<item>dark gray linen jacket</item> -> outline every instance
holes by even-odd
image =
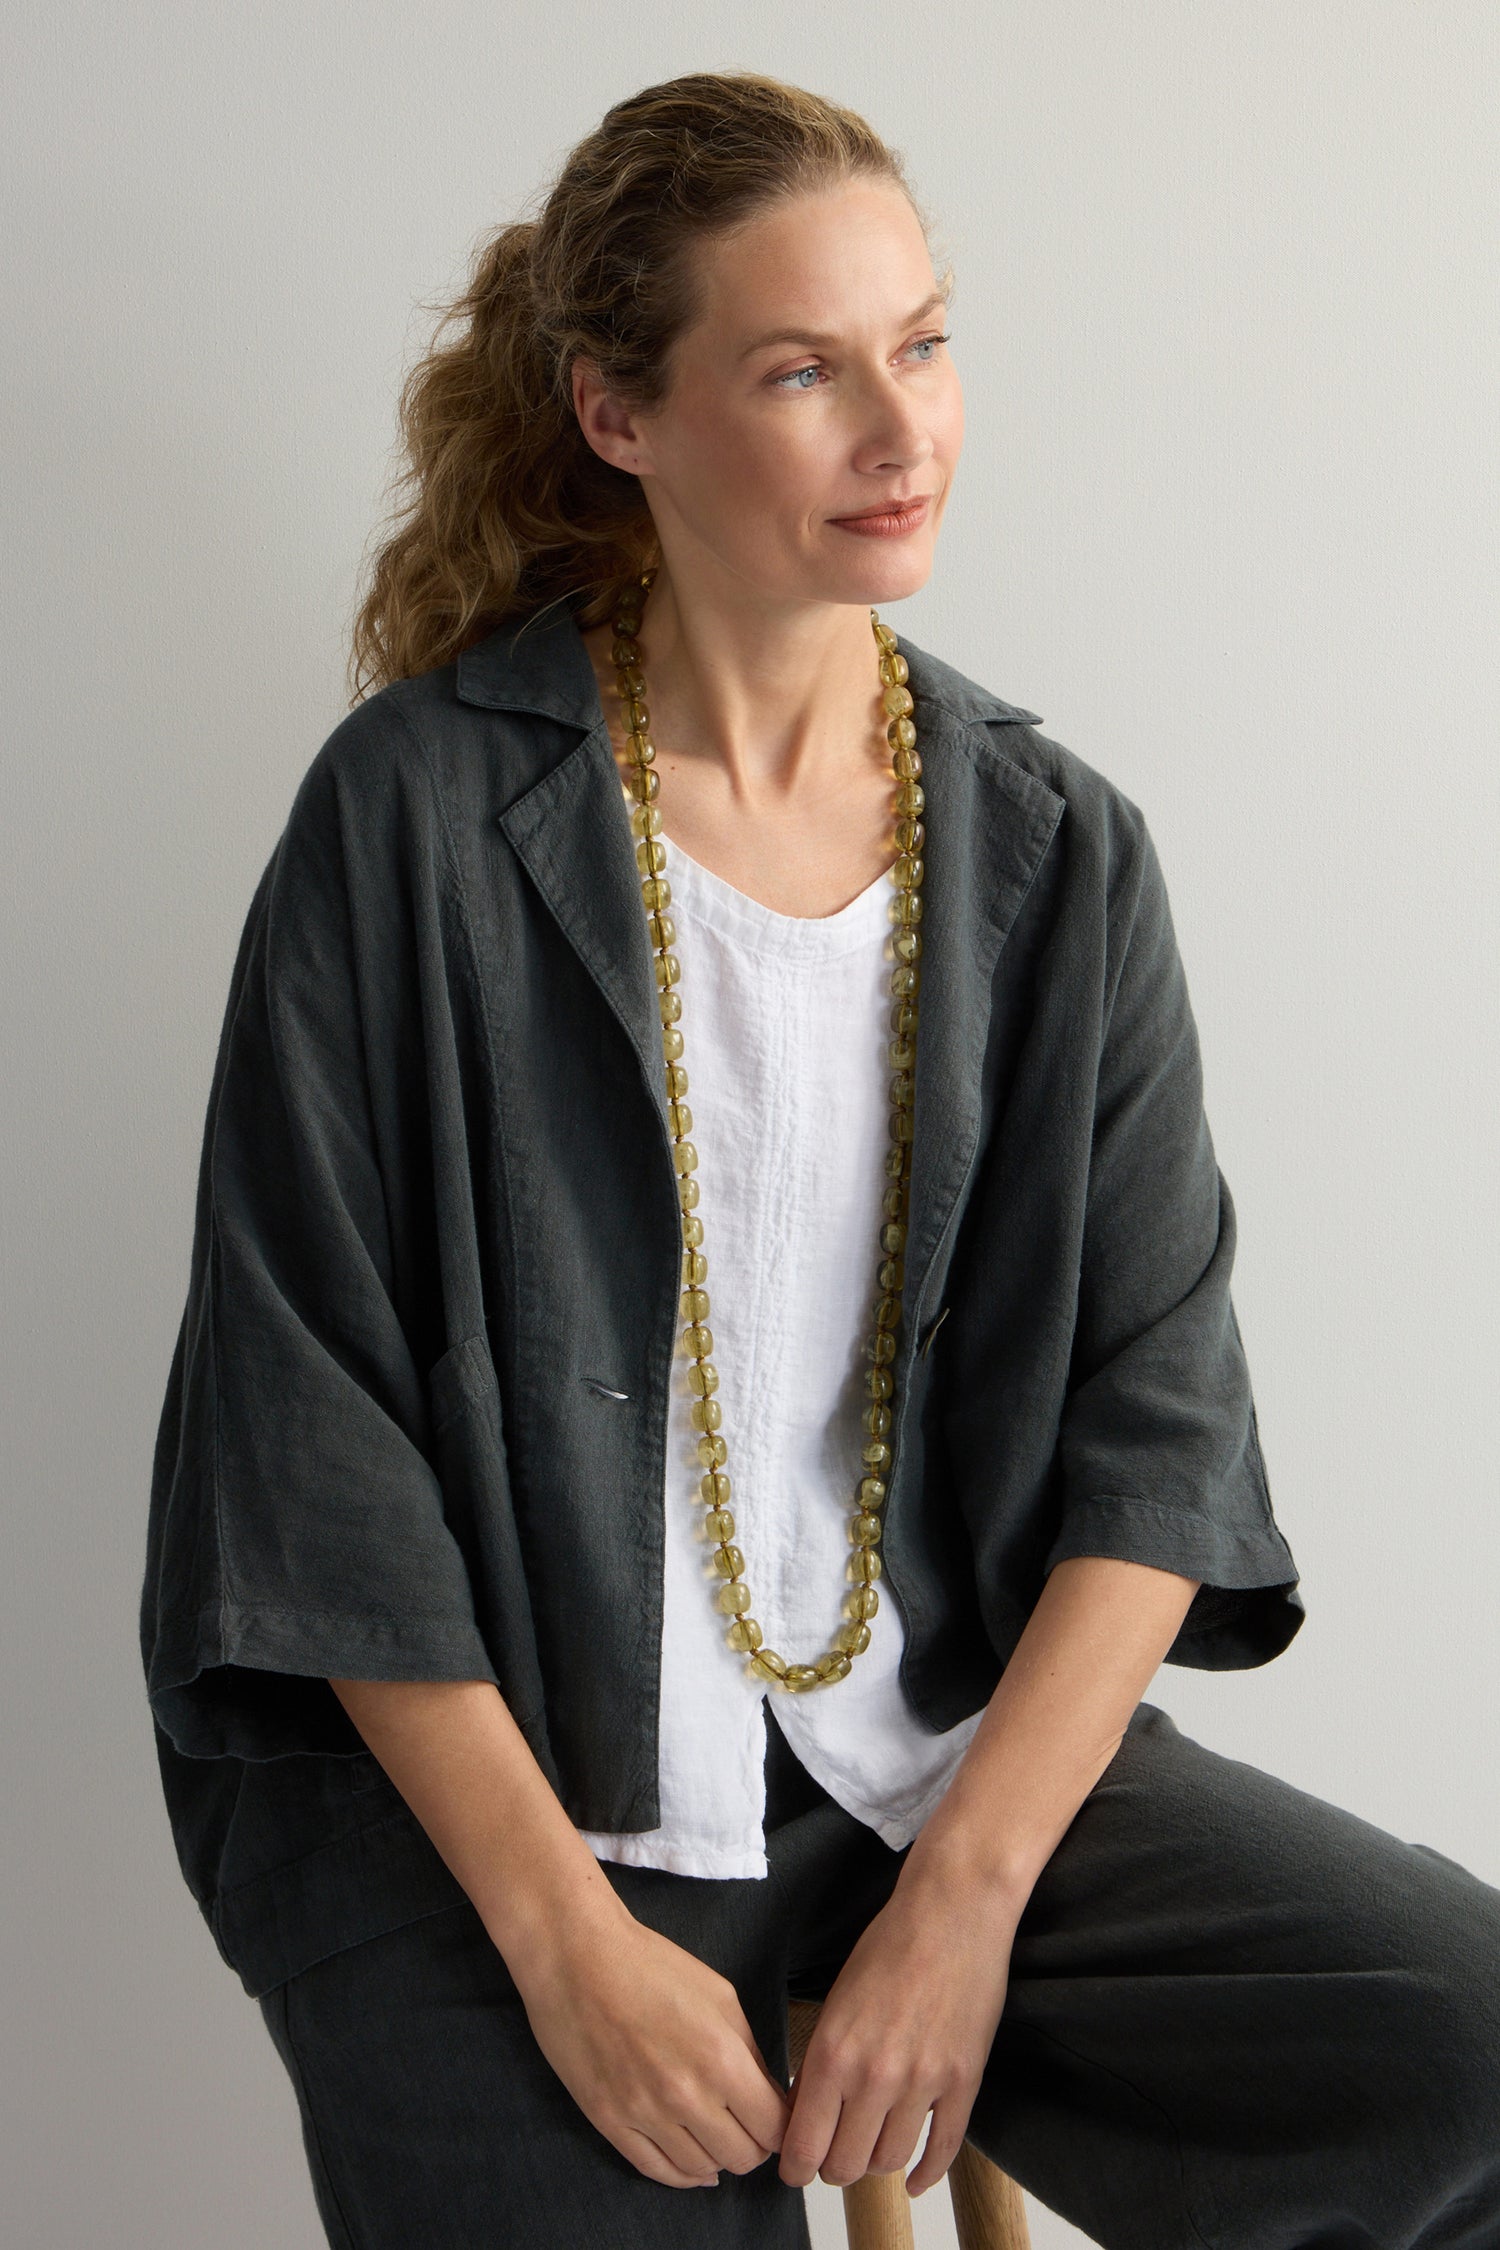
[[[680,1236],[653,967],[630,826],[591,664],[570,611],[496,632],[449,665],[387,687],[344,716],[312,761],[251,901],[235,963],[205,1122],[188,1290],[155,1445],[139,1632],[162,1781],[181,1868],[225,1959],[258,1994],[324,1955],[462,1897],[455,1879],[351,1725],[328,1677],[494,1681],[576,1825],[603,1832],[656,1827],[666,1428],[678,1319]],[[1236,1221],[1204,1113],[1199,1045],[1158,858],[1139,807],[1018,709],[903,639],[924,762],[928,842],[912,1183],[882,1587],[905,1627],[902,1688],[927,1727],[945,1731],[987,1701],[1053,1564],[1070,1555],[1126,1557],[1203,1580],[1166,1660],[1209,1670],[1256,1667],[1282,1652],[1304,1620],[1296,1566],[1273,1515],[1230,1280]]]

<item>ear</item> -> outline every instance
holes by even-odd
[[[652,465],[650,451],[638,419],[606,390],[596,363],[581,353],[572,362],[571,383],[574,408],[584,437],[593,450],[610,465],[632,474],[649,473]]]

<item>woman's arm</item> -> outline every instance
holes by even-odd
[[[949,1788],[911,1847],[900,1880],[910,1888],[958,1885],[968,1894],[989,1893],[1018,1917],[1040,1873],[1090,1790],[1111,1761],[1138,1704],[1176,1636],[1199,1581],[1142,1564],[1088,1555],[1055,1564]]]
[[[497,1687],[488,1681],[395,1681],[334,1678],[329,1682],[357,1729],[471,1900],[511,1974],[542,2053],[592,2123],[646,2176],[676,2187],[716,2184],[719,2169],[748,2172],[779,2147],[789,2099],[766,2067],[732,1981],[632,1916],[563,1807]]]
[[[1171,1646],[1199,1582],[1139,1563],[1082,1555],[1055,1564],[949,1788],[913,1843],[887,1905],[867,1925],[827,1996],[795,2086],[793,2110],[783,2137],[780,2176],[803,2186],[817,2173],[839,2185],[908,2164],[930,2108],[933,2121],[920,2161],[908,2176],[909,2192],[919,2193],[943,2175],[960,2147],[1005,1999],[1012,1937],[1031,1890],[1083,1801],[1111,1761],[1142,1695]]]
[[[539,1766],[501,1693],[492,1683],[478,1680],[417,1682],[334,1678],[330,1683],[356,1728],[471,1900],[512,1973],[578,1941],[605,1943],[629,1914]]]

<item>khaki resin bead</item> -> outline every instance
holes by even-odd
[[[925,833],[909,667],[893,631],[870,612],[892,768],[897,859],[892,867],[890,1013],[890,1139],[877,1240],[879,1300],[868,1344],[862,1469],[849,1528],[851,1592],[832,1647],[810,1663],[790,1663],[763,1643],[762,1627],[754,1617],[733,1515],[712,1347],[699,1189],[681,1029],[680,963],[671,949],[676,939],[658,799],[660,790],[639,632],[654,567],[626,589],[617,607],[611,650],[633,768],[626,782],[662,1028],[662,1055],[682,1243],[680,1307],[699,1463],[706,1535],[714,1542],[715,1601],[728,1618],[726,1644],[748,1657],[752,1675],[795,1693],[843,1679],[870,1643],[870,1621],[879,1609],[881,1506],[887,1495],[896,1339],[900,1328],[914,1103]]]

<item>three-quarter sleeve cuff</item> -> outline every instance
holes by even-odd
[[[159,1648],[147,1689],[154,1716],[180,1752],[188,1756],[265,1760],[304,1752],[347,1753],[360,1747],[356,1731],[330,1685],[331,1678],[499,1681],[484,1643],[473,1621],[446,1617],[345,1615],[328,1611],[230,1604],[203,1612],[193,1642]]]
[[[1237,1526],[1128,1496],[1098,1496],[1076,1501],[1069,1507],[1044,1563],[1044,1576],[1068,1557],[1094,1555],[1144,1564],[1201,1582],[1164,1661],[1205,1670],[1249,1669],[1270,1661],[1287,1647],[1305,1620],[1305,1606],[1296,1590],[1300,1577],[1288,1546],[1269,1514],[1261,1524]]]

